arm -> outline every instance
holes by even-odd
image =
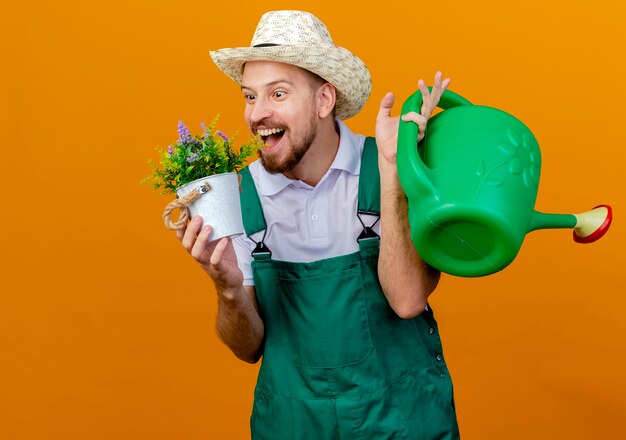
[[[264,326],[259,314],[254,286],[243,286],[241,291],[234,291],[232,295],[227,292],[221,292],[218,288],[218,313],[216,327],[218,333],[222,339],[238,358],[249,363],[256,363],[262,355],[263,347]]]
[[[414,247],[411,239],[408,218],[408,205],[405,194],[399,182],[396,163],[397,139],[399,118],[390,116],[394,101],[394,95],[389,93],[382,98],[376,125],[376,136],[379,153],[379,165],[381,180],[381,242],[378,269],[379,280],[389,304],[401,318],[411,318],[417,316],[425,309],[429,295],[435,290],[440,277],[440,272],[432,268],[421,259]],[[435,85],[431,94],[420,79],[419,86],[424,98],[424,104],[421,110],[422,114],[412,113],[402,116],[403,120],[417,123],[422,137],[429,117],[450,80],[442,81],[440,71],[435,78]]]
[[[390,305],[401,318],[411,318],[417,316],[425,309],[429,295],[434,291],[441,274],[426,264],[417,253],[411,239],[407,214],[408,206],[405,194],[400,185],[395,164],[390,164],[383,158],[378,157],[381,177],[381,241],[378,268],[379,279],[386,297]]]
[[[186,228],[177,232],[177,236],[185,248],[213,280],[217,291],[218,302],[217,331],[222,339],[238,358],[250,363],[255,363],[261,358],[264,334],[264,325],[260,315],[254,287],[250,286],[243,286],[243,276],[237,264],[237,260],[232,242],[229,238],[224,238],[216,242],[207,242],[213,230],[208,224],[201,228],[202,219],[196,215]]]

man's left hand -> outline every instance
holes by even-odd
[[[376,138],[379,151],[390,164],[396,164],[397,140],[399,124],[399,117],[392,117],[391,112],[395,99],[393,93],[389,92],[382,98],[376,124]],[[431,115],[433,110],[436,108],[443,93],[447,88],[451,80],[448,78],[442,81],[442,72],[437,72],[434,79],[434,86],[430,92],[422,79],[418,80],[418,87],[422,93],[423,101],[420,113],[414,112],[410,112],[401,116],[403,121],[411,121],[418,124],[418,142],[423,138],[426,128],[427,122]]]

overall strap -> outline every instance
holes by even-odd
[[[378,153],[375,138],[367,137],[364,144],[360,168],[357,217],[362,214],[380,216],[380,178],[378,166]],[[244,230],[248,237],[260,231],[267,230],[260,198],[248,167],[244,167],[239,173],[242,179],[241,184],[240,202],[242,210]],[[359,240],[365,238],[374,238],[379,237],[370,228],[364,226],[364,230],[359,237]],[[252,253],[271,253],[263,243],[265,236],[261,241],[257,243],[257,247]]]
[[[266,223],[263,212],[259,195],[248,167],[246,167],[239,172],[241,176],[241,183],[240,202],[241,206],[243,223],[245,232],[248,237],[257,232],[262,231],[267,231]],[[271,257],[271,252],[264,243],[265,237],[265,232],[262,240],[256,243],[256,247],[251,254],[256,257],[262,255],[268,258]]]
[[[365,141],[361,161],[359,181],[358,206],[358,212],[363,213],[380,214],[380,177],[378,165],[378,152],[375,138],[371,137],[367,137]]]
[[[240,200],[243,216],[243,222],[245,233],[249,236],[266,228],[266,225],[260,199],[248,167],[244,167],[239,173],[241,177],[241,185]]]
[[[380,217],[380,177],[378,165],[378,152],[375,138],[371,137],[367,137],[365,141],[361,161],[359,180],[358,205],[357,215],[364,228],[357,240],[359,242],[364,239],[375,238],[380,238],[372,229],[372,226],[377,222]],[[360,215],[369,215],[376,216],[377,220],[370,226],[366,226]]]

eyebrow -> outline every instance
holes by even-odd
[[[280,79],[278,80],[272,81],[268,83],[262,85],[262,87],[270,87],[278,84],[283,83],[290,85],[294,85],[289,81],[285,79]],[[245,89],[252,90],[254,90],[252,88],[242,84],[241,86],[241,90]]]

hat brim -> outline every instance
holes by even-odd
[[[336,88],[336,118],[343,120],[347,119],[357,114],[365,104],[371,92],[371,79],[368,69],[362,61],[348,50],[337,46],[281,45],[277,46],[229,48],[209,52],[216,66],[236,82],[241,85],[243,77],[243,65],[249,61],[268,61],[279,62],[297,66],[317,74]]]

